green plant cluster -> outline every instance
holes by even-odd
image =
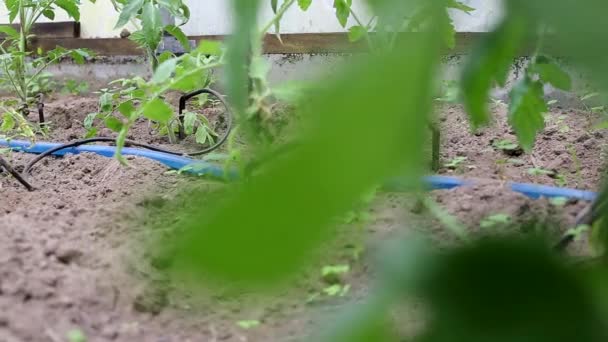
[[[92,54],[85,49],[79,49],[69,50],[59,47],[49,51],[38,50],[33,53],[28,47],[29,41],[34,37],[31,33],[33,25],[42,17],[53,19],[57,10],[62,10],[76,20],[80,19],[79,0],[44,0],[40,1],[26,0],[5,0],[4,3],[9,14],[9,22],[12,24],[19,20],[18,28],[11,26],[0,26],[0,32],[6,36],[0,45],[0,87],[7,89],[17,98],[17,102],[11,99],[2,101],[4,114],[0,131],[5,134],[34,138],[34,129],[24,117],[28,116],[30,107],[40,95],[49,92],[52,85],[51,75],[46,71],[49,66],[60,61],[65,58],[71,58],[77,63],[81,64]]]

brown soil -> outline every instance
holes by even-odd
[[[505,105],[500,104],[493,107],[495,119],[492,125],[472,134],[466,115],[460,106],[448,106],[441,111],[440,120],[443,133],[441,155],[444,165],[457,157],[467,157],[465,161],[455,169],[443,168],[440,173],[465,177],[535,183],[550,185],[558,184],[558,175],[563,175],[566,186],[588,190],[596,189],[605,170],[608,137],[605,131],[595,131],[591,128],[597,123],[597,116],[576,110],[555,108],[547,115],[546,128],[539,136],[532,153],[524,154],[499,151],[492,146],[494,142],[503,140],[518,141],[507,123],[507,109]],[[532,175],[528,172],[533,168],[538,168],[554,173],[549,175]]]
[[[210,186],[195,179],[166,174],[166,168],[152,161],[130,158],[130,167],[122,167],[113,160],[93,155],[84,154],[62,158],[49,158],[36,167],[31,178],[39,191],[27,192],[13,180],[1,175],[0,226],[3,232],[0,236],[0,341],[65,341],[68,330],[79,329],[92,341],[282,341],[299,339],[334,317],[344,304],[363,297],[373,276],[367,256],[375,253],[386,239],[418,231],[429,232],[440,245],[459,241],[438,220],[418,210],[416,202],[401,194],[380,194],[370,209],[371,219],[361,237],[353,235],[353,225],[344,225],[337,242],[332,244],[322,262],[309,269],[287,289],[272,298],[229,293],[194,294],[181,286],[159,276],[141,243],[162,237],[162,233],[145,229],[151,206],[160,210],[179,197],[179,185]],[[506,226],[482,228],[479,223],[490,215],[505,214],[517,222],[534,217],[548,224],[550,235],[556,237],[573,224],[575,216],[585,204],[574,201],[558,207],[546,200],[533,201],[503,188],[504,180],[555,185],[555,175],[530,176],[528,169],[533,167],[551,170],[563,175],[569,186],[594,190],[601,178],[606,138],[602,132],[585,133],[593,121],[586,114],[556,109],[549,116],[547,128],[531,155],[508,156],[492,147],[492,141],[515,138],[505,124],[505,108],[496,106],[497,122],[476,135],[470,134],[465,116],[457,105],[442,109],[441,122],[444,133],[442,155],[444,163],[457,156],[467,157],[466,161],[454,169],[442,168],[442,174],[494,180],[470,187],[431,193],[434,199],[469,227],[468,232],[473,236],[506,232]],[[97,99],[68,97],[52,100],[45,108],[53,129],[43,140],[66,141],[82,138],[84,116],[97,110]],[[343,281],[353,287],[344,299],[322,296],[307,305],[307,298],[325,288],[318,274],[321,265],[350,263],[353,269]],[[146,121],[136,125],[129,138],[161,146],[173,147],[165,138],[152,135]],[[12,152],[9,158],[14,165],[23,166],[32,156]],[[366,247],[362,260],[357,261],[352,252],[359,238]],[[244,330],[236,324],[243,320],[259,320],[261,326]],[[422,323],[413,316],[408,318],[405,330],[416,330]],[[99,135],[112,136],[112,132],[103,129]],[[569,145],[576,153],[576,162],[568,149]],[[577,254],[582,248],[576,245],[572,251]]]

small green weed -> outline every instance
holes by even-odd
[[[89,84],[85,81],[78,82],[78,81],[69,79],[65,81],[62,91],[62,93],[66,94],[79,95],[86,93],[89,91]]]
[[[568,201],[568,199],[564,197],[555,197],[557,198],[552,198],[549,200],[552,205],[556,207],[562,207],[566,205]]]
[[[67,337],[66,335],[68,342],[87,342],[88,340],[86,336],[82,330],[78,329],[73,329],[69,331],[68,330]]]
[[[461,170],[468,158],[463,156],[457,156],[444,165],[447,168],[453,170]]]
[[[485,229],[489,228],[493,228],[499,226],[503,226],[511,223],[512,220],[510,216],[506,214],[496,214],[489,216],[481,221],[480,223],[480,227]]]
[[[257,320],[243,320],[237,322],[237,326],[238,326],[243,329],[247,330],[255,328],[261,325],[261,322]]]
[[[527,171],[529,175],[537,177],[538,176],[554,176],[555,174],[555,172],[553,171],[544,169],[539,167],[534,167],[536,168],[531,168]]]
[[[507,151],[514,151],[520,148],[518,144],[509,139],[502,139],[504,140],[499,140],[494,142],[492,145],[496,150]]]

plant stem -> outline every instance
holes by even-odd
[[[431,167],[433,172],[439,171],[440,167],[440,160],[441,138],[441,132],[436,122],[432,122],[429,124],[432,134],[432,160]]]
[[[546,31],[546,28],[543,24],[539,30],[539,34],[538,39],[532,60],[533,63],[536,63],[536,61],[542,50],[544,46],[545,35]]]
[[[260,32],[260,36],[264,36],[272,27],[274,25],[279,21],[286,12],[296,1],[297,0],[287,0],[289,1],[285,2],[277,12],[273,18],[266,24]]]
[[[19,86],[14,82],[16,82],[10,70],[6,60],[3,60],[2,65],[3,68],[6,75],[14,89],[19,97],[22,97],[21,91]],[[7,41],[3,41],[5,42],[0,43],[0,52],[2,52],[2,54],[8,54],[8,53],[4,48],[3,44]]]
[[[27,46],[27,37],[29,32],[25,30],[27,30],[28,22],[27,24],[26,13],[27,10],[23,3],[25,0],[19,0],[19,5],[20,29],[19,46],[18,46],[20,54],[18,58],[17,68],[16,73],[16,77],[18,77],[18,82],[21,89],[22,97],[21,99],[25,106],[27,103],[27,87],[25,77],[26,79],[25,72],[26,74],[25,65],[25,57]]]
[[[64,57],[69,55],[70,53],[71,52],[66,52],[62,54],[47,62],[34,73],[26,83],[26,87],[28,86],[50,65]]]

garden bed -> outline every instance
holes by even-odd
[[[368,255],[373,255],[378,243],[389,238],[420,231],[430,232],[434,240],[442,244],[458,241],[442,224],[427,212],[417,210],[416,202],[404,194],[379,194],[372,205],[362,236],[351,233],[360,224],[347,220],[341,226],[338,241],[328,245],[321,261],[291,283],[287,290],[270,298],[218,292],[196,296],[179,284],[163,278],[150,264],[151,258],[140,243],[162,238],[163,232],[146,228],[155,220],[149,214],[155,210],[168,209],[180,201],[180,186],[213,188],[217,186],[198,178],[167,174],[166,168],[150,160],[129,157],[129,167],[122,167],[115,160],[87,154],[61,158],[48,158],[34,168],[31,179],[38,191],[28,192],[7,176],[1,178],[0,224],[4,233],[0,235],[0,335],[10,341],[63,341],[68,330],[80,329],[93,341],[182,341],[189,340],[248,341],[288,340],[301,337],[340,309],[346,302],[360,298],[366,293],[371,278]],[[496,105],[497,124],[474,135],[469,133],[468,124],[460,106],[445,106],[440,115],[443,134],[442,160],[444,164],[467,158],[442,168],[441,174],[483,179],[482,184],[448,191],[433,191],[432,197],[471,229],[470,234],[502,234],[508,225],[481,223],[490,217],[500,215],[514,221],[537,216],[551,227],[550,235],[556,238],[574,224],[576,215],[587,204],[579,201],[534,201],[504,188],[504,181],[530,182],[595,190],[600,181],[607,138],[602,131],[588,133],[596,120],[593,115],[573,110],[553,109],[547,118],[548,124],[532,154],[498,148],[505,140],[517,141],[505,122],[506,108]],[[67,96],[51,100],[46,105],[47,118],[52,128],[44,141],[64,142],[82,138],[85,133],[83,122],[87,114],[97,110],[97,98]],[[322,294],[325,285],[318,270],[326,264],[351,264],[351,269],[342,281],[351,287],[344,297]],[[143,119],[132,130],[129,139],[175,150],[192,147],[177,146],[154,134]],[[17,166],[26,164],[34,156],[12,152],[7,159]],[[358,238],[366,247],[360,260],[353,255]],[[420,320],[414,315],[405,319],[413,330],[420,325]],[[102,128],[98,135],[113,136],[111,131]],[[572,248],[573,253],[587,253],[578,245]],[[256,327],[242,327],[248,321]]]

